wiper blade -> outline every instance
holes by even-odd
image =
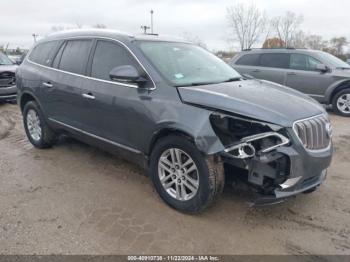
[[[227,80],[223,81],[224,82],[229,82],[240,81],[241,79],[241,77],[234,77],[236,78],[231,78]]]
[[[350,68],[350,67],[337,67],[336,69],[349,70]]]
[[[209,85],[218,84],[226,82],[240,81],[242,79],[239,77],[234,77],[236,78],[231,78],[227,80],[216,82],[197,82],[186,84],[180,85],[176,85],[176,87],[181,87],[192,86]]]
[[[175,87],[184,87],[193,86],[208,85],[212,84],[216,84],[219,82],[193,82],[195,83],[191,83],[185,84],[175,85]]]

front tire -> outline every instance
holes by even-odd
[[[336,114],[343,116],[350,117],[350,88],[349,88],[342,90],[335,94],[335,95],[332,100],[332,107]]]
[[[218,161],[214,161],[213,156],[207,157],[203,156],[192,142],[185,137],[172,135],[161,139],[154,148],[151,154],[150,161],[150,176],[157,191],[162,199],[170,206],[182,212],[191,213],[198,213],[209,207],[222,192],[225,180],[224,177],[223,165]]]
[[[23,121],[26,134],[28,138],[32,145],[36,147],[41,149],[48,148],[55,144],[56,140],[56,135],[54,132],[47,124],[39,106],[35,101],[30,101],[24,106],[23,113]]]

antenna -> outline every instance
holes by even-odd
[[[144,34],[147,34],[147,30],[151,28],[148,26],[144,26],[146,25],[142,26],[141,25],[141,29],[142,29]]]

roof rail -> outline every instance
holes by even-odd
[[[245,51],[260,50],[288,50],[303,49],[309,49],[307,48],[303,48],[287,47],[278,47],[274,48],[252,48],[244,49],[241,51]]]

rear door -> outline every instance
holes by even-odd
[[[73,40],[69,40],[63,43],[58,50],[52,65],[54,73],[46,83],[44,83],[45,93],[45,98],[41,101],[45,101],[49,116],[50,119],[65,125],[84,130],[87,128],[87,123],[89,116],[86,108],[88,105],[86,99],[82,96],[87,92],[82,80],[86,78],[86,67],[93,42],[92,39],[75,39]]]
[[[252,53],[253,54],[245,54],[238,58],[237,61],[232,64],[231,64],[233,68],[239,72],[240,74],[244,75],[244,74],[252,76],[256,78],[259,78],[259,74],[260,70],[258,67],[260,58],[260,54],[256,54]]]
[[[290,57],[290,64],[287,73],[286,85],[309,95],[321,102],[323,102],[325,92],[327,88],[333,81],[331,74],[327,72],[321,72],[316,69],[316,64],[322,64],[320,61],[308,55],[304,54],[296,53],[292,53]]]
[[[289,66],[289,54],[287,53],[265,53],[261,55],[260,60],[259,67],[260,65],[259,72],[259,79],[262,79],[284,85],[285,84],[286,76],[286,70]]]

